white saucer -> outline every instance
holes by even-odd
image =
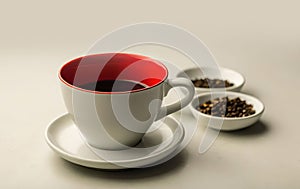
[[[102,150],[94,148],[87,144],[79,132],[79,131],[68,114],[65,114],[54,120],[47,128],[45,135],[48,145],[59,155],[63,158],[73,163],[92,168],[107,169],[116,169],[137,168],[153,166],[164,162],[163,159],[168,160],[168,156],[172,154],[183,141],[185,133],[184,127],[177,121],[173,118],[169,116],[162,121],[157,122],[150,128],[150,132],[146,133],[139,145],[133,148],[118,151]]]

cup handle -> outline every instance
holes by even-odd
[[[187,89],[187,91],[186,96],[172,104],[164,106],[162,106],[156,118],[156,120],[158,120],[164,117],[181,109],[186,106],[190,103],[194,96],[195,91],[193,83],[189,80],[185,78],[176,78],[174,79],[167,79],[165,83],[164,90],[164,96],[166,96],[170,89],[174,87],[183,87]]]

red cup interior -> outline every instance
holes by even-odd
[[[136,82],[147,86],[145,89],[153,87],[161,83],[166,79],[168,74],[167,70],[165,66],[159,62],[148,57],[133,54],[117,53],[109,53],[105,54],[100,54],[90,55],[78,58],[71,61],[62,66],[59,73],[59,77],[62,82],[71,87],[74,87],[86,91],[90,90],[81,89],[80,86],[88,83],[100,81],[105,80],[127,80]],[[108,93],[106,92],[97,92],[98,93]],[[138,90],[144,90],[143,88]],[[95,92],[94,90],[89,92]],[[111,92],[114,93],[119,93],[117,92]]]

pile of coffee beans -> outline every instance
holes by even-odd
[[[230,100],[228,97],[218,98],[211,100],[199,105],[196,109],[201,112],[210,115],[220,117],[227,117],[231,118],[236,117],[244,117],[249,116],[255,114],[255,110],[253,109],[253,105],[249,104],[247,104],[245,100],[241,100],[239,97],[231,99]]]
[[[193,83],[195,87],[206,88],[219,88],[230,87],[234,85],[234,84],[229,82],[228,80],[214,79],[205,78],[203,79],[198,79],[192,80]]]

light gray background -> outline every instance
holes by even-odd
[[[299,1],[287,0],[283,1],[265,0],[242,1],[238,0],[216,1],[183,1],[179,3],[173,0],[157,1],[84,1],[80,3],[73,1],[0,1],[0,88],[0,109],[1,121],[0,144],[1,151],[0,172],[0,188],[152,188],[290,188],[300,188],[300,153],[299,96],[300,46]],[[84,54],[93,43],[104,34],[125,25],[146,21],[152,21],[170,23],[184,28],[195,34],[206,43],[216,57],[221,66],[231,68],[243,73],[247,80],[244,91],[260,98],[266,104],[266,110],[260,122],[248,129],[230,133],[222,133],[208,152],[202,155],[197,153],[198,145],[203,134],[201,127],[190,144],[183,152],[167,163],[154,168],[119,172],[106,172],[89,169],[74,165],[63,160],[50,150],[44,140],[44,131],[49,122],[66,111],[59,90],[57,75],[58,68],[65,62],[73,58]],[[186,58],[168,49],[159,50],[155,46],[133,47],[131,51],[169,60],[182,68],[191,66]]]

